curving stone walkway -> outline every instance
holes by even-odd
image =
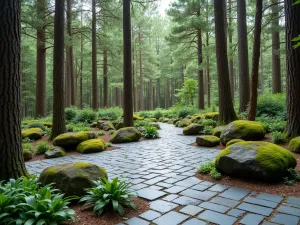
[[[195,137],[177,135],[182,133],[182,129],[166,124],[161,124],[160,139],[127,144],[117,145],[120,149],[101,153],[78,156],[68,156],[56,159],[50,159],[34,162],[27,162],[26,166],[30,173],[38,175],[45,167],[62,163],[83,161],[97,164],[105,168],[110,178],[123,177],[130,181],[140,197],[150,201],[150,210],[137,217],[131,218],[124,223],[128,225],[145,225],[149,224],[166,225],[175,225],[179,224],[188,225],[216,224],[227,225],[235,224],[254,225],[262,224],[267,225],[279,224],[290,225],[298,225],[300,220],[300,198],[289,197],[285,198],[265,193],[255,193],[248,190],[217,184],[200,180],[194,176],[197,169],[201,163],[214,159],[219,151],[211,149],[202,149],[189,145],[195,141]]]

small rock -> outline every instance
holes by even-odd
[[[82,142],[77,146],[76,150],[81,153],[83,154],[90,153],[94,153],[104,151],[106,147],[106,144],[104,140],[100,139],[93,139],[89,140]]]
[[[132,127],[125,127],[127,128],[122,128],[116,131],[112,136],[110,140],[110,142],[115,143],[125,143],[138,141],[141,137],[141,134],[136,128]]]
[[[211,135],[201,135],[203,136],[199,136],[196,138],[196,142],[198,146],[209,147],[214,147],[220,144],[220,139],[218,137]]]
[[[22,131],[22,138],[25,139],[23,138],[28,138],[32,140],[37,140],[42,138],[43,134],[43,130],[40,128],[31,128],[23,130]]]
[[[196,123],[193,123],[189,125],[183,129],[183,134],[186,135],[196,135],[198,134],[203,130],[204,126]]]
[[[57,147],[54,148],[50,150],[45,153],[45,157],[46,159],[57,158],[62,157],[66,155],[66,153],[62,147],[57,146]]]

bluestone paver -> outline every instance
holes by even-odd
[[[240,217],[245,213],[247,213],[243,210],[235,209],[230,210],[227,214],[228,215],[236,217]]]
[[[182,192],[181,191],[181,195],[187,196],[188,197],[195,198],[201,200],[207,201],[208,200],[218,194],[216,192],[206,191],[200,192],[202,191],[197,191],[192,189],[188,189],[186,190]]]
[[[225,198],[236,200],[238,201],[242,199],[250,193],[250,191],[245,189],[237,188],[231,188],[227,190],[220,195],[220,197],[224,197]]]
[[[194,216],[199,213],[203,211],[204,210],[203,208],[192,205],[188,205],[186,206],[180,210],[180,212],[186,214]]]
[[[256,205],[246,203],[242,203],[242,204],[238,206],[238,209],[244,210],[250,212],[257,214],[263,215],[266,216],[270,216],[273,211],[273,209],[269,208]]]
[[[177,212],[172,211],[154,220],[153,222],[158,225],[175,225],[179,224],[189,218],[188,216],[181,213],[177,213]]]
[[[143,188],[145,189],[138,190],[137,193],[139,197],[149,200],[154,200],[159,198],[165,195],[166,195],[166,193],[161,191],[156,190],[149,188]]]
[[[253,204],[262,206],[266,207],[273,208],[273,209],[277,207],[279,203],[269,201],[256,198],[250,197],[246,197],[248,198],[245,198],[244,202],[250,203]]]
[[[198,216],[198,217],[203,220],[208,221],[212,223],[218,224],[221,225],[231,225],[235,223],[237,219],[237,218],[223,214],[207,210],[203,212]]]
[[[285,214],[276,214],[271,220],[271,222],[273,222],[285,225],[297,225],[299,221],[299,217],[294,216]]]
[[[282,196],[270,194],[266,193],[262,193],[260,194],[256,197],[264,200],[271,201],[279,203],[284,199],[281,197]]]
[[[286,201],[286,203],[294,205],[296,205],[300,206],[300,198],[292,197],[288,197]]]
[[[291,207],[289,206],[285,206],[283,205],[279,207],[277,211],[281,213],[292,215],[300,217],[300,209],[298,208]]]
[[[230,189],[230,186],[218,184],[217,184],[213,186],[208,189],[210,191],[218,192],[222,192],[228,189],[229,187]]]
[[[148,225],[151,223],[149,222],[144,220],[136,217],[134,217],[130,219],[125,221],[126,224],[131,225]]]
[[[173,202],[180,205],[199,205],[202,201],[198,199],[188,197],[184,196],[180,196],[182,197],[177,198],[172,201]]]
[[[179,205],[174,203],[161,200],[157,200],[155,201],[150,203],[150,209],[163,213],[169,212],[170,211],[178,206]]]
[[[220,197],[216,197],[210,200],[210,202],[211,202],[222,205],[232,208],[233,208],[239,204],[239,201],[229,199]]]
[[[150,210],[147,211],[139,216],[140,217],[147,220],[151,221],[161,216],[161,214],[157,212]]]
[[[223,213],[227,212],[230,208],[225,206],[220,205],[208,202],[204,202],[200,204],[199,207],[204,208],[209,210],[218,212]]]
[[[203,221],[199,220],[195,218],[191,218],[193,219],[188,220],[181,225],[206,225],[207,223]]]
[[[265,217],[261,215],[253,214],[247,214],[240,222],[240,224],[249,225],[258,225],[263,221]]]

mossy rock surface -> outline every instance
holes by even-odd
[[[112,122],[110,121],[104,121],[102,120],[97,122],[99,130],[100,129],[102,129],[106,131],[115,130],[115,128]]]
[[[133,116],[133,120],[143,120],[144,118],[139,116],[135,114]]]
[[[77,151],[83,154],[92,153],[101,152],[105,150],[106,146],[106,144],[104,140],[100,139],[90,139],[92,140],[88,140],[81,143],[77,146],[76,151]]]
[[[40,128],[31,128],[23,130],[22,131],[22,138],[25,139],[23,138],[28,138],[32,140],[37,140],[42,138],[43,134],[43,130]]]
[[[212,135],[220,138],[221,134],[225,128],[227,126],[217,126],[219,127],[215,127],[212,132]]]
[[[194,114],[191,119],[191,122],[194,123],[198,122],[200,120],[205,118],[204,115],[205,114]]]
[[[242,139],[232,139],[231,141],[227,142],[226,147],[227,147],[234,144],[241,142],[242,142],[246,141]]]
[[[49,128],[52,128],[52,123],[48,122],[42,122],[43,125]]]
[[[196,142],[198,146],[209,147],[214,147],[219,145],[220,143],[220,138],[217,137],[212,135],[201,135],[196,138]]]
[[[57,158],[65,156],[66,154],[65,150],[61,147],[58,146],[50,150],[45,153],[45,157],[46,159]]]
[[[204,116],[205,119],[212,119],[217,121],[219,116],[219,113],[217,112],[208,112],[210,113],[205,113]]]
[[[98,124],[97,122],[93,122],[90,126],[91,128],[95,128],[99,125]]]
[[[123,143],[134,142],[138,141],[141,137],[141,134],[136,128],[132,127],[126,127],[118,130],[113,134],[110,140],[111,143]]]
[[[295,137],[297,138],[292,139],[289,144],[289,148],[288,146],[289,150],[291,150],[292,152],[299,153],[300,153],[300,137]]]
[[[254,180],[272,181],[280,181],[284,177],[288,175],[288,169],[296,167],[297,163],[296,159],[292,153],[285,149],[277,145],[271,143],[265,142],[255,141],[245,142],[247,141],[234,144],[228,147],[224,150],[219,153],[216,158],[215,163],[216,168],[223,173],[230,176],[245,177],[250,178]]]
[[[85,193],[85,189],[93,187],[93,180],[99,180],[97,179],[107,178],[107,173],[103,168],[96,165],[90,163],[80,162],[76,162],[74,163],[69,163],[52,166],[47,168],[40,174],[39,181],[43,185],[45,185],[53,183],[55,188],[59,189],[63,193],[67,196],[77,196],[82,197]]]
[[[117,128],[117,130],[123,128],[124,128],[124,123],[121,121],[112,121],[112,123],[116,130]]]
[[[28,150],[24,150],[23,153],[23,155],[24,161],[28,161],[32,159],[33,157],[33,153],[32,152]]]
[[[75,132],[62,134],[56,137],[53,141],[53,145],[55,146],[59,146],[65,148],[70,148],[75,147],[82,142],[85,141],[92,139],[94,139],[97,137],[95,133],[94,132],[86,131],[82,131],[80,132]]]
[[[203,130],[204,126],[196,123],[193,123],[189,125],[183,129],[183,134],[186,135],[196,135],[198,134]]]
[[[222,132],[220,138],[221,138],[221,142],[225,147],[227,143],[228,142],[233,139],[242,139],[246,141],[257,141],[262,140],[265,136],[266,132],[262,123],[258,122],[243,120],[237,120],[227,125],[223,131]]]
[[[28,124],[39,122],[39,120],[29,120],[21,122],[25,125],[30,125]]]

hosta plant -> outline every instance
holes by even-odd
[[[143,134],[145,138],[150,138],[154,139],[159,137],[159,134],[156,127],[150,126],[146,127],[145,126],[145,130]]]
[[[102,214],[106,208],[111,207],[121,216],[124,216],[124,207],[130,207],[134,209],[137,208],[130,198],[135,198],[136,194],[130,189],[129,190],[130,183],[124,181],[120,181],[117,177],[111,181],[105,179],[94,181],[94,187],[87,190],[87,194],[81,198],[80,202],[85,202],[85,205],[93,205],[93,211],[97,213],[99,217]]]

